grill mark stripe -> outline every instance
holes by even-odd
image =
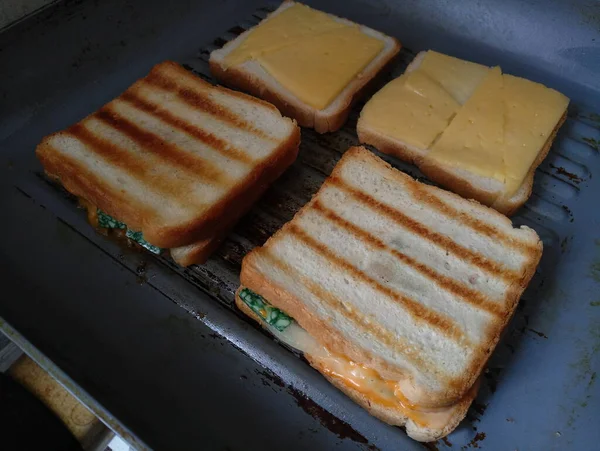
[[[107,206],[114,203],[119,204],[123,209],[127,211],[126,216],[133,216],[139,215],[152,217],[156,216],[156,211],[143,205],[134,205],[130,204],[126,194],[115,188],[96,175],[94,171],[90,170],[86,163],[83,163],[70,156],[64,154],[52,145],[53,153],[62,154],[62,159],[58,165],[62,168],[56,172],[48,173],[52,178],[56,177],[59,183],[70,193],[80,198],[86,193],[90,197],[85,200],[92,203],[92,198],[95,198],[97,205],[109,214],[113,214]],[[44,167],[53,168],[54,164],[49,160],[44,157],[45,162]],[[60,177],[62,172],[72,175],[69,177]]]
[[[180,87],[176,82],[157,72],[153,71],[142,81],[148,84],[153,85],[174,93],[183,101],[194,108],[199,109],[223,121],[227,122],[256,136],[267,140],[274,141],[277,140],[236,114],[231,110],[209,98],[209,96],[202,92],[188,88]]]
[[[100,156],[113,166],[121,168],[140,182],[145,185],[150,186],[165,194],[170,198],[179,199],[187,199],[189,191],[189,189],[181,184],[175,183],[163,177],[150,177],[152,166],[111,142],[96,135],[85,127],[82,123],[77,123],[68,128],[66,132],[93,150],[94,153]]]
[[[289,265],[271,253],[268,248],[260,248],[260,255],[282,271],[288,274],[296,274],[302,282],[315,297],[324,302],[333,310],[340,313],[362,330],[376,337],[377,340],[396,350],[406,357],[414,364],[421,368],[427,369],[432,367],[421,357],[419,350],[413,350],[405,344],[405,340],[401,337],[397,337],[378,323],[368,321],[365,315],[361,315],[354,310],[350,310],[335,296],[308,277],[301,275]]]
[[[430,267],[399,251],[390,247],[384,242],[364,229],[348,221],[337,214],[332,210],[324,206],[320,201],[316,200],[311,207],[332,222],[355,235],[365,242],[376,248],[390,253],[400,261],[416,270],[432,282],[444,290],[450,292],[454,295],[459,297],[464,301],[470,304],[497,316],[501,316],[503,313],[501,306],[486,299],[486,296],[451,278],[439,273]]]
[[[228,142],[196,126],[189,123],[157,105],[142,99],[131,91],[127,91],[118,98],[129,103],[134,107],[156,117],[174,127],[192,136],[205,144],[217,152],[225,156],[249,165],[253,165],[253,160],[243,151],[235,148]]]
[[[289,223],[288,232],[328,260],[352,275],[355,278],[361,280],[403,306],[414,319],[423,321],[460,344],[470,345],[470,341],[464,335],[462,331],[454,321],[446,316],[437,313],[415,301],[394,291],[390,288],[385,286],[330,250],[326,245],[314,239],[294,223]]]
[[[228,176],[211,162],[198,155],[189,153],[164,140],[159,136],[140,127],[112,109],[110,105],[105,107],[94,114],[95,118],[101,121],[124,134],[134,141],[142,148],[159,157],[167,163],[172,164],[196,177],[200,177],[210,181],[217,185],[225,185],[232,182]]]
[[[493,226],[485,223],[466,214],[445,203],[438,197],[434,194],[427,192],[426,188],[417,183],[407,183],[407,187],[412,196],[420,202],[425,202],[452,219],[456,219],[464,223],[474,230],[484,235],[495,238],[511,248],[528,252],[537,252],[537,247],[528,243],[522,242],[509,236]]]
[[[516,280],[520,279],[521,275],[516,272],[503,267],[503,266],[455,242],[451,239],[441,234],[431,230],[426,226],[413,219],[401,212],[350,186],[337,177],[333,176],[329,178],[329,183],[339,188],[347,193],[360,202],[372,208],[374,207],[379,211],[401,226],[410,230],[425,239],[435,244],[443,246],[447,251],[451,252],[458,257],[473,264],[482,270],[509,283]]]

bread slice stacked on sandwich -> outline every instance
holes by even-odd
[[[302,351],[309,362],[337,387],[375,416],[390,424],[404,426],[411,437],[421,441],[433,441],[448,434],[460,423],[476,394],[481,373],[542,255],[542,244],[535,231],[527,227],[513,228],[509,219],[494,210],[441,189],[423,184],[390,166],[362,146],[348,149],[313,199],[260,248],[256,248],[244,258],[236,304],[284,342]]]
[[[531,194],[535,170],[547,155],[556,134],[566,117],[568,98],[556,91],[534,82],[502,73],[499,67],[491,68],[438,53],[430,50],[419,54],[401,77],[392,81],[372,97],[362,110],[357,127],[360,141],[374,146],[379,150],[415,164],[433,181],[467,198],[473,198],[509,216],[525,203]]]
[[[35,150],[47,174],[80,199],[87,208],[91,222],[101,228],[115,230],[155,252],[169,248],[172,256],[181,265],[204,262],[235,223],[252,205],[266,189],[296,158],[300,140],[300,130],[293,120],[283,117],[273,105],[253,97],[209,84],[173,62],[164,62],[155,66],[147,76],[134,84],[121,95],[81,121],[64,130],[45,137]]]
[[[258,24],[210,55],[210,68],[214,76],[227,85],[241,89],[271,102],[286,115],[296,119],[301,126],[313,128],[320,133],[334,131],[340,128],[347,119],[351,106],[364,92],[369,84],[400,50],[398,40],[371,29],[292,1],[284,1],[279,8]]]

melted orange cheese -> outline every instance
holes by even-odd
[[[292,323],[283,333],[273,328],[269,328],[276,337],[290,346],[303,352],[308,356],[319,371],[342,384],[360,393],[376,404],[389,408],[398,410],[402,415],[410,419],[421,427],[428,427],[440,429],[446,426],[451,420],[455,412],[453,406],[434,409],[423,408],[409,401],[404,394],[408,388],[409,380],[389,380],[382,377],[376,370],[355,362],[343,355],[332,352],[318,342],[296,323]]]

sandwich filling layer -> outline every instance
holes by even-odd
[[[246,287],[240,287],[238,294],[239,298],[263,321],[270,332],[277,338],[291,347],[304,353],[319,371],[343,385],[362,394],[375,404],[397,410],[405,417],[411,420],[418,426],[441,430],[449,424],[456,412],[454,406],[424,409],[410,402],[403,394],[403,386],[407,381],[397,381],[385,379],[375,370],[352,360],[343,355],[331,351],[317,341],[295,321],[284,312],[273,306],[261,296]]]
[[[88,220],[93,227],[97,229],[102,229],[111,232],[116,232],[117,236],[122,236],[134,242],[144,248],[155,254],[160,254],[162,249],[150,243],[144,239],[142,232],[129,229],[126,224],[114,218],[84,199],[80,198],[79,203],[86,208]]]
[[[429,51],[416,69],[390,82],[369,101],[361,113],[361,119],[369,128],[414,147],[428,150],[426,157],[447,167],[459,168],[484,177],[492,178],[504,184],[508,196],[514,194],[523,182],[537,156],[548,140],[566,110],[568,98],[556,91],[534,82],[502,73],[499,67],[492,68]]]
[[[305,103],[317,109],[325,109],[342,91],[384,48],[384,42],[363,32],[358,25],[339,20],[330,15],[310,8],[301,4],[295,3],[291,6],[273,14],[248,32],[244,40],[225,57],[224,64],[229,67],[235,67],[251,60],[258,62],[276,81]]]

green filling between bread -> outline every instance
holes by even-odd
[[[293,320],[291,317],[279,309],[268,303],[263,297],[247,288],[243,288],[239,294],[240,299],[256,314],[265,322],[282,333],[286,328],[292,324]]]
[[[161,248],[153,245],[145,240],[142,233],[133,231],[127,228],[126,224],[117,220],[99,209],[97,209],[98,226],[107,229],[115,229],[126,230],[126,237],[130,239],[146,249],[156,254],[161,254]]]

